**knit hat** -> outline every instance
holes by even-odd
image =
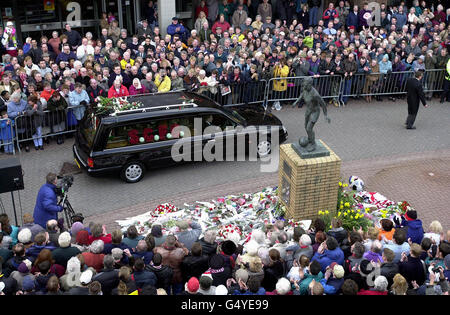
[[[218,286],[217,286],[215,291],[215,295],[228,295],[228,290],[224,285],[220,285]]]
[[[27,266],[23,261],[22,264],[21,262],[17,268],[17,272],[18,271],[21,273],[28,273],[29,271],[28,267]]]
[[[221,244],[221,248],[224,253],[224,254],[229,255],[233,255],[236,251],[237,247],[235,243],[231,240],[226,240]]]
[[[112,257],[117,261],[122,259],[123,254],[123,250],[119,248],[113,248],[111,251]]]
[[[86,285],[90,283],[92,279],[93,275],[93,274],[92,270],[88,269],[81,274],[80,279],[80,283],[84,285]]]
[[[26,228],[23,228],[18,234],[18,240],[20,243],[27,244],[31,242],[32,240],[32,234],[30,229]]]
[[[405,214],[405,218],[409,221],[416,220],[417,218],[417,212],[414,210],[408,210]]]
[[[366,276],[370,274],[373,270],[373,266],[369,260],[365,259],[363,259],[360,263],[359,267],[361,272],[363,276]]]
[[[340,265],[335,265],[333,269],[333,273],[335,278],[340,279],[344,277],[344,268]]]
[[[206,272],[202,274],[200,278],[205,277],[209,277],[207,278],[213,279],[213,278],[210,272]]]
[[[71,228],[71,233],[74,237],[75,236],[79,233],[78,232],[84,229],[84,227],[83,223],[79,222],[74,222]]]
[[[80,230],[76,235],[76,243],[80,245],[89,245],[89,235],[88,231],[84,230]]]
[[[35,281],[33,277],[28,275],[24,277],[22,283],[22,290],[25,291],[33,291],[31,290],[35,289]]]
[[[224,258],[223,256],[218,254],[215,254],[211,256],[209,260],[209,264],[210,268],[215,269],[219,269],[223,267],[224,265]]]
[[[60,234],[58,238],[58,242],[60,247],[63,248],[69,247],[71,243],[71,234],[70,236],[69,232],[64,232]]]
[[[187,283],[186,287],[188,292],[193,293],[197,292],[199,288],[199,282],[197,278],[195,277],[191,277]]]

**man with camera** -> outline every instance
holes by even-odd
[[[53,173],[49,173],[46,177],[46,183],[40,189],[38,193],[35,207],[33,215],[35,223],[41,225],[45,230],[47,221],[52,219],[57,220],[58,218],[58,212],[63,211],[63,207],[57,204],[57,195],[55,191],[57,182],[57,175]]]

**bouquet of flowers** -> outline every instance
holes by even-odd
[[[128,110],[137,109],[144,105],[140,102],[131,102],[126,98],[128,97],[110,98],[100,97],[95,111],[96,115],[106,115],[111,114],[115,115],[116,113]]]

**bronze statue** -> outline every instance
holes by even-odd
[[[303,100],[307,107],[305,114],[305,127],[308,137],[301,137],[299,140],[299,145],[306,148],[307,151],[311,152],[315,150],[316,148],[315,134],[313,130],[314,126],[318,119],[320,115],[320,107],[322,107],[326,121],[329,123],[332,121],[328,118],[326,104],[316,89],[312,87],[313,79],[309,77],[305,78],[302,84],[302,92],[298,98],[292,106],[295,107],[299,101]]]

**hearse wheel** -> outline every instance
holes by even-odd
[[[129,183],[134,183],[138,182],[144,177],[145,171],[145,167],[141,162],[135,161],[133,161],[128,163],[122,168],[121,173],[121,179]]]

